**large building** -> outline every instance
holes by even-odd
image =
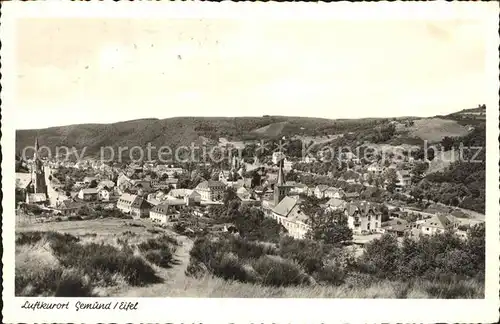
[[[372,232],[376,232],[380,231],[382,220],[382,214],[378,205],[365,201],[360,202],[352,203],[347,204],[344,210],[345,215],[348,217],[348,227],[351,228],[354,234],[363,234]]]
[[[304,214],[301,208],[301,200],[292,197],[286,196],[274,207],[271,214],[272,219],[273,218],[287,230],[289,235],[297,239],[303,239],[308,231],[310,230],[310,226],[308,223],[309,219],[308,215]]]
[[[222,200],[225,188],[225,186],[222,182],[218,181],[211,180],[207,180],[200,183],[195,189],[200,195],[202,200],[216,201],[221,200]]]

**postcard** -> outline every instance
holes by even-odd
[[[499,305],[499,67],[498,4],[482,2],[293,3],[255,2],[7,2],[2,5],[1,53],[3,237],[3,315],[6,322],[228,323],[497,322]]]

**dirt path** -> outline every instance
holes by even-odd
[[[156,268],[158,276],[162,277],[165,281],[163,283],[155,284],[142,287],[124,287],[109,294],[113,296],[126,297],[169,297],[171,290],[183,290],[185,285],[186,279],[185,271],[189,263],[189,253],[193,245],[193,241],[187,237],[171,233],[171,234],[177,238],[179,245],[175,253],[175,263],[170,269]]]

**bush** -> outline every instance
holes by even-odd
[[[285,237],[280,240],[279,255],[284,258],[294,260],[302,266],[309,275],[321,269],[323,265],[323,259],[325,255],[325,250],[323,245],[318,242],[310,240],[299,240],[289,237]]]
[[[372,274],[382,278],[393,277],[396,273],[399,261],[400,253],[397,240],[393,235],[385,235],[378,239],[374,240],[367,244],[365,251],[358,261],[358,266],[361,271]]]
[[[143,242],[138,245],[139,250],[145,253],[145,258],[152,263],[165,268],[170,267],[173,260],[173,253],[175,249],[174,245],[178,244],[176,240],[164,234],[163,236]]]
[[[21,232],[16,234],[16,239],[15,244],[18,245],[32,245],[40,241],[42,238],[44,234],[43,232],[35,231],[33,232]]]
[[[219,253],[212,259],[210,263],[209,268],[213,274],[226,280],[235,280],[243,282],[255,282],[256,278],[252,276],[250,271],[247,270],[241,260],[238,259],[234,254],[230,253]]]
[[[80,271],[64,271],[59,281],[55,290],[55,297],[92,297],[92,287],[87,279],[85,281],[85,275]]]
[[[424,236],[417,240],[405,238],[400,247],[395,238],[385,234],[381,239],[375,240],[368,244],[364,253],[359,259],[356,265],[358,270],[362,272],[372,274],[380,278],[397,278],[404,281],[417,278],[427,279],[431,281],[446,277],[457,278],[484,278],[484,231],[480,228],[475,228],[470,231],[469,240],[463,241],[452,232],[429,236]]]
[[[63,271],[62,269],[58,268],[40,267],[42,268],[15,268],[15,296],[51,296],[56,290]]]
[[[314,276],[317,282],[335,285],[339,285],[344,283],[344,280],[347,274],[346,270],[339,266],[333,263],[328,263],[330,264],[325,265],[316,272]]]
[[[281,286],[300,285],[307,284],[309,279],[307,275],[303,273],[299,265],[291,261],[268,256],[263,256],[253,262],[252,265],[255,270],[260,276],[260,280],[262,284],[267,285],[280,287]]]
[[[119,250],[112,246],[108,245],[92,243],[85,245],[75,243],[71,244],[62,244],[59,242],[53,242],[51,246],[61,265],[78,269],[89,275],[92,281],[106,285],[114,283],[114,275],[118,274],[122,275],[127,282],[132,285],[139,285],[160,282],[160,278],[156,276],[154,270],[141,258],[133,255],[131,249],[127,250]]]
[[[71,244],[79,241],[79,238],[69,234],[65,233],[61,233],[52,231],[48,232],[32,231],[22,232],[16,234],[16,240],[15,245],[32,245],[37,243],[43,239],[46,239],[48,242],[60,244]]]
[[[163,249],[161,250],[150,250],[145,253],[145,258],[152,263],[156,265],[161,267],[166,268],[170,267],[173,259],[173,255],[172,254],[169,250]]]

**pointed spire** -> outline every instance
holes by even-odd
[[[283,169],[283,164],[284,160],[282,158],[279,162],[279,167],[278,174],[277,185],[281,186],[285,184],[285,181]]]
[[[39,146],[38,137],[35,137],[35,150],[33,158],[33,159],[35,162],[38,158]]]

